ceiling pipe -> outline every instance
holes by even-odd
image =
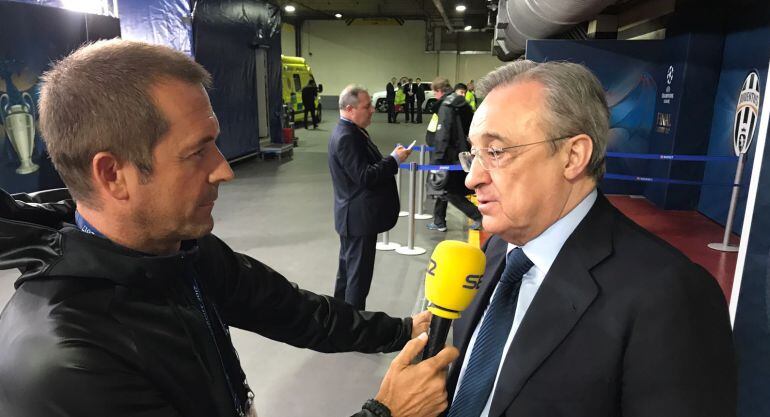
[[[443,7],[441,0],[433,0],[433,2],[435,6],[442,18],[449,32],[451,33],[455,31]]]
[[[523,53],[528,39],[544,39],[565,31],[582,22],[592,19],[606,7],[612,4],[617,0],[499,0],[497,14],[494,39],[495,52],[498,57],[504,60],[514,59]]]

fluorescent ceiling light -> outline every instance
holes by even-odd
[[[334,17],[338,19],[342,18],[342,14],[338,13],[337,13],[333,16],[336,16]]]
[[[469,26],[465,26],[464,29],[466,31],[470,31],[472,28],[472,26],[468,25]]]
[[[286,5],[284,8],[286,12],[292,13],[293,12],[296,10],[295,6],[291,5]]]
[[[62,0],[62,7],[65,9],[78,12],[89,13],[100,13],[105,10],[106,2],[103,0]]]
[[[454,9],[459,12],[463,12],[468,8],[465,5],[459,4]]]

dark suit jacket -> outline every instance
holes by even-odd
[[[425,92],[423,87],[422,84],[415,83],[414,86],[415,95],[417,102],[421,102],[425,100]]]
[[[374,143],[354,124],[341,120],[331,134],[328,149],[328,158],[334,190],[334,206],[335,228],[341,236],[358,236],[373,235],[391,229],[398,219],[399,199],[394,175],[398,172],[398,163],[392,156],[383,157]]]
[[[600,194],[592,209],[565,243],[533,300],[507,354],[491,405],[490,416],[569,417],[727,417],[736,415],[736,368],[728,313],[724,297],[714,278],[671,246],[651,234],[620,213]],[[486,247],[487,267],[479,292],[471,305],[454,324],[454,343],[462,352],[448,376],[449,399],[453,398],[459,372],[470,339],[486,307],[504,266],[507,243],[493,236]]]
[[[395,89],[393,84],[389,82],[386,86],[386,98],[391,100],[395,99]]]
[[[405,95],[406,101],[415,101],[415,94],[411,95],[408,93],[416,93],[415,87],[414,83],[408,83],[403,85],[403,91]]]

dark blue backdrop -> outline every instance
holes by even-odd
[[[9,105],[19,105],[22,93],[29,94],[33,102],[32,115],[35,119],[35,131],[33,161],[40,168],[35,172],[23,175],[17,173],[19,158],[8,139],[4,126],[0,125],[0,187],[10,192],[26,192],[63,186],[48,157],[37,126],[38,77],[49,67],[51,61],[59,59],[86,41],[120,36],[119,20],[109,17],[78,13],[55,8],[31,4],[0,2],[0,33],[4,34],[0,40],[0,95],[7,94],[9,98]]]

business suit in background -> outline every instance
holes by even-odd
[[[328,148],[328,159],[334,191],[334,207],[335,229],[340,237],[339,264],[334,293],[335,298],[343,299],[358,309],[365,310],[365,301],[370,288],[373,273],[377,233],[391,229],[396,223],[400,206],[395,179],[399,163],[411,153],[399,145],[391,155],[384,157],[370,138],[365,129],[371,122],[371,116],[374,111],[369,94],[358,86],[347,86],[340,95],[341,108],[345,97],[358,97],[353,105],[344,105],[340,112],[341,118],[331,135]]]
[[[388,123],[397,123],[396,119],[395,104],[395,89],[396,79],[392,77],[392,79],[386,86],[386,98],[388,118]]]
[[[447,386],[451,402],[448,417],[526,416],[615,417],[730,417],[736,415],[736,367],[727,305],[715,279],[673,247],[641,228],[612,207],[596,187],[603,174],[609,130],[609,114],[604,91],[598,80],[582,65],[564,62],[536,63],[522,59],[500,67],[483,79],[479,88],[485,97],[474,116],[470,131],[471,151],[459,155],[464,167],[469,170],[464,184],[476,192],[485,231],[495,235],[486,246],[487,264],[477,297],[454,325],[454,342],[462,353],[449,374]]]
[[[422,123],[422,118],[423,112],[422,108],[425,100],[425,92],[420,78],[417,78],[415,84],[414,88],[416,100],[415,108],[416,116],[415,123]]]
[[[405,95],[405,122],[411,122],[414,120],[415,104],[415,93],[414,84],[410,78],[403,86]]]

